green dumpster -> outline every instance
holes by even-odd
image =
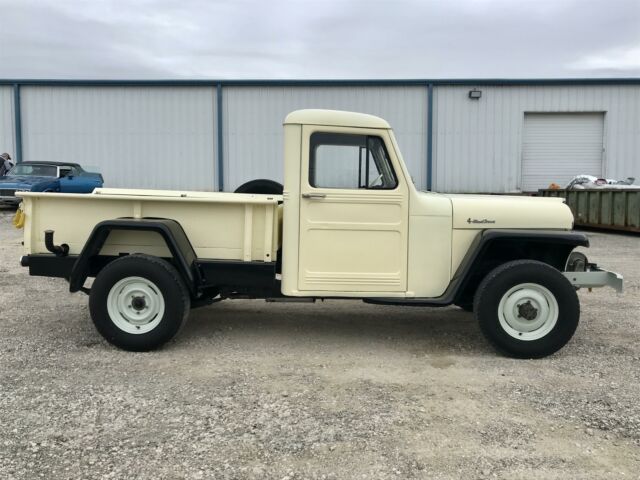
[[[573,213],[576,226],[581,226],[626,231],[640,232],[640,188],[619,189],[607,188],[597,189],[569,190],[559,189],[543,189],[538,192],[540,196],[551,197],[563,197]]]

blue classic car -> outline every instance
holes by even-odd
[[[80,165],[74,163],[29,161],[17,164],[8,172],[6,176],[0,177],[0,204],[18,205],[22,199],[15,196],[15,192],[27,191],[40,192],[85,193],[90,193],[96,188],[103,187],[103,178],[101,174],[84,171]]]

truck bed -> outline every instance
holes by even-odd
[[[21,192],[23,199],[22,207],[25,213],[25,254],[48,253],[44,241],[44,230],[54,230],[56,244],[68,243],[70,254],[79,254],[95,225],[101,221],[119,218],[169,218],[180,222],[199,258],[212,259],[275,262],[281,242],[282,197],[277,195],[241,194],[218,192],[194,192],[101,188],[88,195]],[[117,255],[125,253],[146,253],[158,256],[168,256],[168,250],[158,234],[150,232],[112,232],[101,251],[101,255]]]

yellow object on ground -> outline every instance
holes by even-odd
[[[18,229],[22,229],[24,227],[25,219],[25,215],[24,211],[20,208],[18,208],[13,218],[13,223],[14,227]]]

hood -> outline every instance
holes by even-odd
[[[57,180],[56,177],[38,176],[5,176],[0,178],[0,188],[10,188],[15,189],[26,188],[30,188],[35,185],[42,183],[53,183]]]
[[[573,225],[573,214],[562,198],[517,196],[487,195],[466,195],[444,195],[452,201],[453,215],[453,228],[460,229],[571,229]]]

